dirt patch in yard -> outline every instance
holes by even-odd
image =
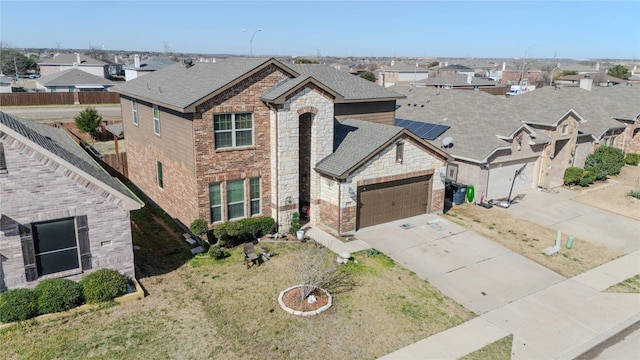
[[[575,238],[572,249],[561,248],[560,253],[550,256],[541,253],[544,249],[554,246],[557,232],[553,229],[513,216],[497,208],[486,209],[472,204],[456,205],[446,214],[448,219],[456,223],[480,234],[504,246],[509,249],[534,261],[566,277],[571,277],[579,274],[624,255],[622,252],[614,250]],[[567,238],[563,238],[564,245]]]
[[[573,187],[572,190],[581,193],[581,195],[573,199],[574,201],[637,220],[640,220],[640,200],[631,197],[627,195],[631,190],[640,189],[640,166],[624,166],[618,176],[613,176],[605,182],[593,185],[589,188]]]

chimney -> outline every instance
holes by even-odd
[[[635,64],[631,72],[631,76],[635,76],[635,73],[637,69],[637,67]]]
[[[78,53],[76,53],[76,60],[77,64],[80,64],[81,63],[80,54]]]
[[[506,69],[506,62],[503,62],[502,69],[502,71],[505,71]]]
[[[593,82],[593,81],[594,80],[587,76],[583,77],[585,78],[580,79],[580,83],[579,87],[582,89],[589,91],[591,91]]]
[[[597,64],[596,62],[596,66],[595,70],[598,71],[599,71],[600,66],[599,61]]]
[[[468,74],[467,77],[467,84],[471,84],[472,82],[472,75]]]
[[[136,68],[140,68],[140,57],[137,53],[135,56],[134,54],[134,67]]]
[[[116,56],[118,55],[114,56],[114,63],[117,64],[118,64],[118,56]]]
[[[448,66],[448,62],[445,62],[445,65],[443,66],[447,67]]]

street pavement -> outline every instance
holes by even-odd
[[[0,111],[25,119],[41,122],[72,122],[77,115],[89,105],[51,105],[49,106],[6,106],[0,107]],[[103,117],[103,119],[109,121],[122,119],[120,104],[101,104],[99,105],[92,105]]]

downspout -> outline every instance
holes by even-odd
[[[487,161],[485,167],[486,165],[487,175],[485,190],[484,199],[481,200],[481,202],[487,202],[486,200],[488,197],[488,191],[490,175],[490,165],[489,161]]]
[[[274,108],[271,103],[266,103],[270,110],[275,112],[275,145],[276,151],[275,158],[276,164],[275,168],[276,174],[272,174],[272,182],[275,177],[275,195],[276,209],[275,220],[277,228],[277,233],[280,233],[279,210],[279,188],[278,183],[279,175],[278,177],[279,158],[278,137],[279,139],[278,132],[278,114],[277,109]]]
[[[342,221],[341,215],[342,217],[341,197],[341,185],[339,181],[338,181],[334,178],[338,186],[338,233],[339,235],[342,234]]]

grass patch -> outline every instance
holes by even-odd
[[[279,292],[301,281],[292,270],[297,253],[313,243],[264,242],[278,254],[259,266],[246,269],[241,246],[229,250],[231,256],[217,261],[207,256],[186,256],[180,232],[149,206],[132,216],[137,226],[136,244],[143,249],[135,251],[137,270],[145,276],[139,280],[149,295],[141,300],[69,316],[62,319],[16,324],[0,331],[0,342],[3,346],[3,357],[33,359],[73,358],[130,359],[169,358],[199,359],[204,358],[244,359],[271,358],[328,358],[377,358],[414,342],[463,323],[474,315],[407,270],[397,265],[387,256],[381,253],[369,256],[364,252],[353,253],[353,260],[340,268],[350,280],[330,290],[334,298],[334,306],[318,316],[308,317],[293,316],[280,309],[277,300]]]
[[[640,293],[640,274],[633,277],[625,280],[621,282],[606,289],[606,292],[621,293]]]
[[[636,189],[634,190],[630,190],[627,195],[628,196],[632,197],[636,199],[640,199],[640,189]]]
[[[449,212],[452,221],[492,240],[515,252],[532,260],[566,277],[571,277],[587,271],[621,256],[622,252],[614,250],[576,238],[572,249],[561,248],[558,254],[551,256],[543,255],[542,250],[555,244],[556,230],[513,216],[502,209],[496,208],[487,209],[469,204],[453,207]],[[493,224],[487,227],[480,224]]]
[[[496,360],[506,360],[511,359],[512,346],[513,338],[513,334],[503,338],[480,349],[461,358],[461,360],[483,360],[487,359]]]

